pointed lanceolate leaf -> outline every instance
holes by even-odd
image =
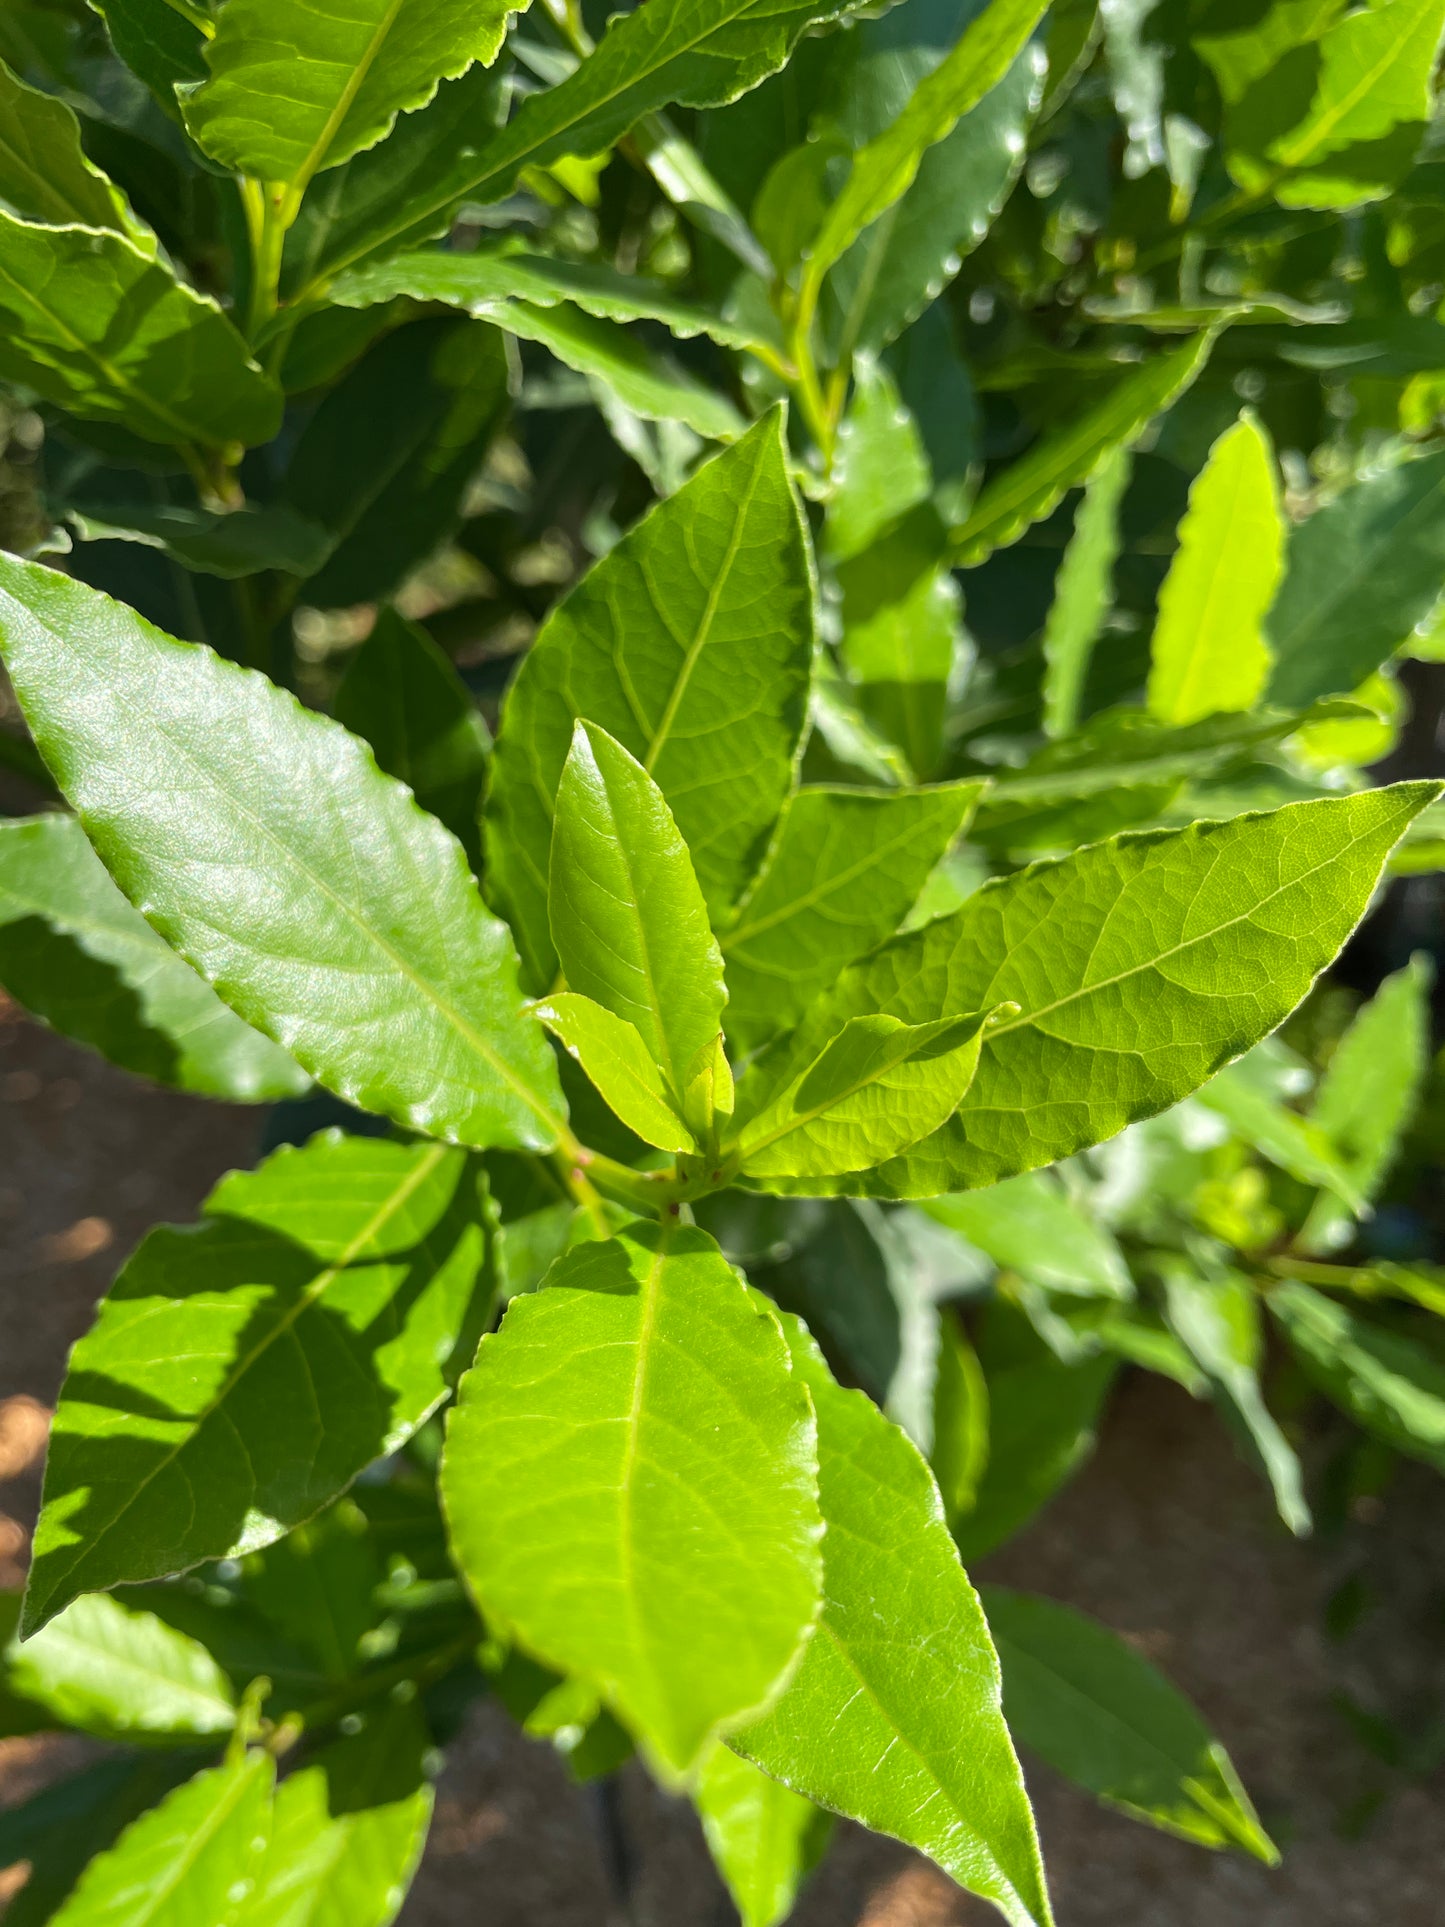
[[[199,975],[159,938],[106,873],[75,818],[58,813],[0,824],[0,985],[54,1029],[96,1049],[115,1064],[168,1085],[233,1102],[262,1102],[299,1095],[310,1086],[308,1075],[279,1046],[238,1018]]]
[[[499,1332],[484,1339],[451,1420],[443,1466],[443,1490],[455,1556],[487,1620],[546,1663],[593,1683],[668,1780],[688,1776],[715,1735],[766,1704],[783,1681],[816,1616],[819,1576],[815,1433],[806,1393],[790,1369],[787,1347],[768,1308],[753,1301],[712,1240],[696,1228],[636,1223],[613,1239],[581,1245],[554,1266],[540,1292],[512,1301]]]
[[[79,227],[43,228],[0,213],[0,377],[33,389],[76,415],[121,427],[148,441],[173,446],[265,443],[280,426],[282,397],[277,384],[252,360],[241,337],[215,301],[180,283],[164,263],[115,232]]]
[[[990,1585],[981,1594],[1002,1669],[1005,1711],[1012,1733],[1059,1772],[1129,1815],[1212,1848],[1238,1847],[1273,1866],[1280,1857],[1263,1830],[1228,1756],[1190,1703],[1144,1657],[1107,1628],[1065,1605]]]
[[[240,1927],[267,1850],[274,1765],[270,1755],[259,1749],[202,1772],[169,1794],[159,1805],[132,1823],[109,1850],[94,1857],[53,1919],[55,1927],[199,1927]]]
[[[987,1032],[976,1076],[956,1117],[904,1156],[867,1177],[873,1195],[928,1196],[986,1185],[1068,1155],[1178,1101],[1280,1024],[1341,947],[1366,909],[1391,847],[1438,790],[1424,782],[1290,805],[1272,812],[1109,841],[987,885],[955,912],[890,943],[850,969],[807,1015],[794,1037],[770,1048],[739,1086],[740,1107],[752,1076],[783,1077],[776,1060],[807,1064],[850,1017],[880,1010],[913,1025],[1006,999],[1021,1007]]]
[[[120,604],[38,565],[0,559],[0,647],[37,742],[107,867],[149,920],[248,1022],[276,1037],[311,1074],[349,1100],[454,1141],[548,1149],[565,1116],[552,1057],[539,1026],[523,1013],[510,934],[482,903],[460,848],[341,726],[308,710],[260,676],[162,634]]]
[[[931,1200],[921,1207],[927,1215],[983,1250],[995,1263],[1053,1291],[1125,1299],[1134,1295],[1128,1268],[1116,1242],[1104,1225],[1085,1209],[1074,1204],[1053,1173],[1028,1173],[979,1191]]]
[[[1052,1920],[1031,1811],[1000,1707],[999,1668],[979,1603],[948,1534],[934,1481],[912,1443],[860,1392],[839,1389],[803,1326],[784,1316],[797,1370],[807,1384],[817,1413],[821,1501],[825,1520],[823,1617],[789,1685],[767,1717],[733,1736],[731,1744],[772,1776],[817,1803],[921,1849],[966,1889],[993,1902],[1013,1927],[1047,1927]]]
[[[5,1676],[7,1684],[57,1715],[63,1723],[104,1740],[129,1741],[165,1736],[191,1740],[224,1734],[235,1724],[234,1695],[229,1681],[205,1647],[149,1612],[134,1609],[100,1592],[79,1598],[22,1645],[7,1650]]]
[[[1267,1301],[1308,1379],[1367,1432],[1409,1457],[1445,1472],[1445,1365],[1437,1353],[1404,1332],[1358,1314],[1331,1297],[1293,1281],[1272,1290]]]
[[[831,1817],[724,1745],[719,1745],[707,1759],[693,1797],[712,1858],[729,1891],[743,1927],[779,1927],[790,1915],[802,1882],[825,1850],[831,1833]]]
[[[0,61],[0,201],[23,218],[55,226],[74,224],[115,231],[128,237],[144,251],[154,252],[156,238],[133,214],[121,192],[84,156],[77,119],[65,102],[25,85]]]
[[[759,876],[721,940],[729,993],[727,1029],[746,1048],[789,1026],[845,966],[897,930],[932,872],[970,816],[982,786],[971,781],[909,791],[806,787],[790,796]]]
[[[401,1443],[445,1397],[453,1362],[486,1317],[478,1295],[484,1240],[473,1168],[463,1153],[430,1143],[402,1144],[330,1133],[276,1153],[253,1173],[231,1173],[210,1196],[200,1227],[154,1229],[122,1270],[93,1327],[73,1351],[54,1424],[26,1607],[26,1630],[33,1630],[82,1592],[151,1579],[268,1543],[318,1512],[372,1462]]]
[[[1074,520],[1073,530],[1055,580],[1054,592],[1043,634],[1045,669],[1043,692],[1043,723],[1047,735],[1066,737],[1077,728],[1090,659],[1111,599],[1113,571],[1120,543],[1118,511],[1132,472],[1131,452],[1122,444],[1107,455],[1088,480]]]
[[[1164,724],[1186,725],[1219,712],[1246,712],[1257,702],[1269,677],[1271,656],[1262,625],[1278,584],[1286,529],[1268,436],[1248,412],[1216,441],[1190,491],[1189,508],[1179,528],[1179,547],[1160,593],[1148,689],[1148,710]]]
[[[579,717],[603,727],[641,763],[666,798],[715,918],[736,902],[789,790],[806,715],[812,648],[812,579],[804,529],[787,477],[779,416],[774,413],[707,466],[631,531],[550,616],[526,657],[504,705],[487,808],[487,860],[490,887],[514,926],[531,986],[548,989],[557,969],[547,918],[547,880],[554,798]]]
[[[533,1006],[540,1019],[582,1067],[617,1117],[646,1142],[674,1152],[696,1152],[698,1144],[678,1113],[678,1101],[670,1096],[656,1062],[634,1024],[588,997],[560,991]]]
[[[318,171],[339,164],[386,136],[398,112],[414,110],[430,100],[440,79],[460,75],[473,61],[494,59],[506,30],[508,8],[495,0],[304,0],[228,0],[205,52],[211,77],[189,95],[184,108],[188,129],[205,151],[236,172],[301,190]]]
[[[112,44],[123,62],[147,85],[173,120],[181,118],[176,85],[203,81],[208,73],[204,58],[205,38],[190,9],[174,5],[172,0],[89,0],[95,11],[104,19]]]

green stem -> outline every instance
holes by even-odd
[[[285,183],[262,183],[247,179],[241,185],[251,247],[251,282],[247,321],[247,338],[254,344],[277,312],[285,236],[299,211],[300,195]]]
[[[343,1690],[304,1709],[302,1715],[306,1728],[313,1731],[333,1723],[361,1705],[392,1692],[399,1685],[410,1684],[419,1687],[443,1676],[460,1661],[476,1650],[480,1634],[477,1630],[470,1630],[429,1653],[404,1659],[363,1675]]]

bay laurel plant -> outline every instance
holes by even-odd
[[[519,19],[485,0],[33,0],[0,18],[0,365],[8,428],[0,645],[13,694],[0,752],[31,813],[0,822],[0,983],[54,1028],[178,1090],[276,1109],[269,1153],[131,1254],[73,1354],[57,1409],[25,1602],[9,1601],[0,1728],[68,1727],[112,1743],[96,1765],[0,1818],[0,1860],[30,1867],[6,1920],[80,1927],[386,1927],[426,1838],[436,1753],[483,1690],[592,1779],[630,1755],[693,1802],[746,1927],[783,1921],[837,1814],[912,1844],[1018,1927],[1052,1919],[1015,1737],[1113,1804],[1202,1844],[1276,1856],[1224,1749],[1192,1706],[1114,1634],[1055,1602],[971,1584],[963,1565],[1009,1537],[1078,1461],[1121,1361],[1216,1398],[1298,1531],[1309,1519],[1297,1462],[1259,1387],[1263,1305],[1325,1393],[1394,1446],[1438,1461],[1442,1399],[1429,1345],[1367,1299],[1440,1311],[1430,1275],[1352,1258],[1424,1072],[1423,964],[1386,984],[1324,1068],[1276,1036],[1356,929],[1386,871],[1439,864],[1437,783],[1367,783],[1404,710],[1395,666],[1436,654],[1445,540],[1440,247],[1432,77],[1445,0],[1335,10],[1158,8],[1156,26],[1075,0],[910,0],[880,16],[823,0],[654,0],[611,17],[556,0]]]

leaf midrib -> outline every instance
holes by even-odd
[[[84,1657],[99,1661],[111,1675],[128,1675],[153,1689],[160,1688],[180,1700],[203,1709],[221,1708],[234,1715],[234,1706],[217,1691],[212,1691],[190,1680],[178,1680],[175,1675],[116,1650],[102,1640],[86,1639],[67,1630],[62,1619],[57,1619],[50,1628],[47,1644],[49,1651],[63,1646]],[[113,1720],[116,1729],[143,1730],[143,1724]],[[221,1731],[221,1727],[209,1727],[205,1731]]]
[[[1399,59],[1404,42],[1404,36],[1388,42],[1384,55],[1362,74],[1336,104],[1300,130],[1292,146],[1287,140],[1279,157],[1280,165],[1289,168],[1304,166],[1319,158],[1339,124],[1360,102]],[[1418,6],[1406,32],[1411,33],[1419,26],[1424,10]],[[1336,26],[1344,26],[1343,19]]]
[[[291,191],[296,194],[303,192],[317,170],[378,57],[405,0],[389,0],[385,12],[378,22],[362,58],[358,60],[348,81],[301,166],[290,181]]]

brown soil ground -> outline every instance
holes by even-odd
[[[1445,1916],[1445,1776],[1415,1781],[1372,1756],[1335,1707],[1339,1693],[1417,1733],[1445,1715],[1445,1484],[1410,1468],[1381,1502],[1360,1501],[1348,1528],[1303,1547],[1288,1540],[1212,1414],[1162,1382],[1131,1379],[1114,1404],[1096,1458],[1064,1496],[988,1572],[1090,1610],[1155,1656],[1209,1716],[1286,1850],[1279,1871],[1195,1848],[1108,1813],[1031,1762],[1029,1772],[1062,1927],[1374,1927],[1435,1927]],[[66,1353],[120,1260],[155,1219],[187,1220],[220,1171],[253,1158],[257,1116],[145,1088],[0,1006],[0,1401],[0,1539],[0,1566],[17,1578],[36,1499],[37,1422],[57,1392]],[[447,1762],[428,1854],[401,1921],[409,1927],[724,1927],[732,1918],[689,1811],[629,1769],[622,1786],[622,1816],[637,1864],[631,1923],[611,1901],[594,1794],[573,1787],[553,1754],[520,1738],[493,1704],[482,1705]],[[996,1917],[902,1847],[845,1828],[795,1916],[796,1927],[982,1927]],[[14,1802],[74,1762],[73,1741],[0,1742],[0,1801]],[[1323,1606],[1352,1575],[1365,1587],[1363,1616],[1343,1640],[1326,1637]]]

